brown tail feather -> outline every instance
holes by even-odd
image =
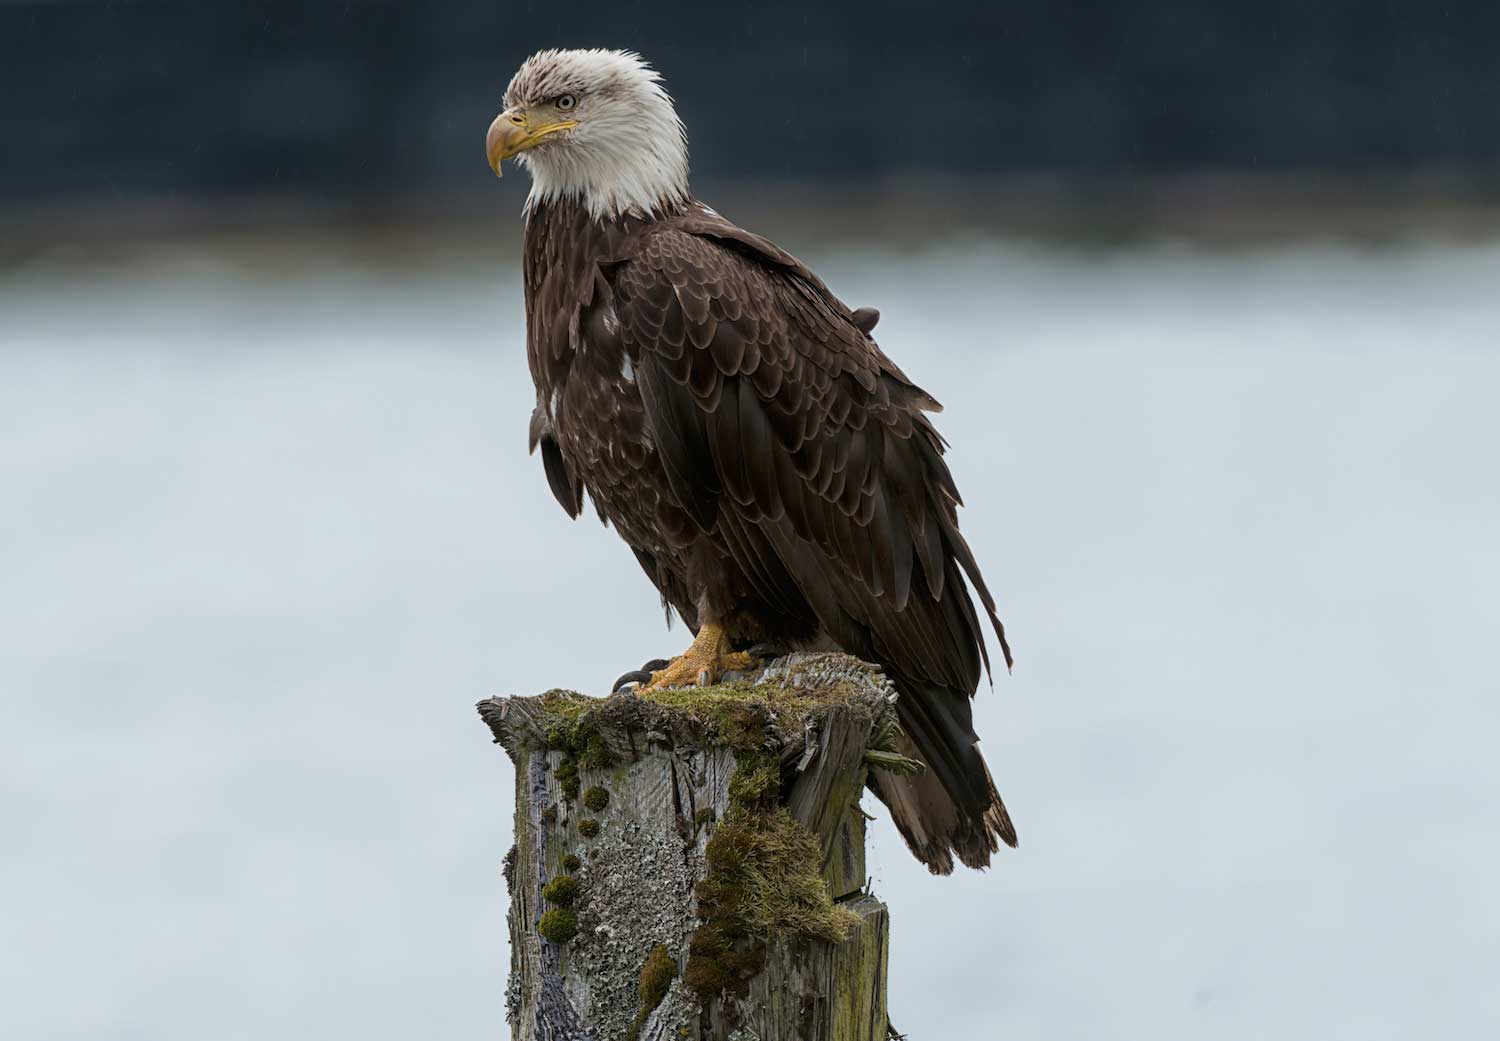
[[[897,707],[906,733],[900,751],[927,764],[928,770],[918,775],[898,775],[880,770],[872,771],[869,788],[885,803],[910,850],[935,874],[950,874],[955,858],[970,868],[985,869],[1002,842],[1014,848],[1018,843],[1015,828],[980,753],[968,719],[968,698],[941,689],[898,683],[901,697]],[[962,708],[949,712],[961,697]]]

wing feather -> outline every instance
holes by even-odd
[[[540,449],[546,478],[553,495],[571,518],[576,519],[582,511],[584,491],[582,481],[571,473],[553,434],[545,412],[538,405],[533,412],[529,430],[529,451],[533,453]]]
[[[773,541],[785,557],[795,555],[792,539],[815,545],[824,564],[816,577],[788,562],[786,571],[804,587],[820,582],[834,593],[840,609],[824,623],[845,646],[881,644],[907,673],[973,690],[981,667],[984,639],[968,597],[969,586],[978,594],[1010,659],[991,597],[955,519],[959,492],[942,457],[943,443],[923,414],[937,404],[888,360],[852,316],[799,266],[753,244],[669,226],[656,229],[630,258],[612,270],[617,303],[631,349],[641,355],[642,389],[658,447],[674,487],[698,522],[708,524],[726,507],[744,521],[779,526]]]

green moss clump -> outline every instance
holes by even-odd
[[[671,688],[636,692],[635,696],[697,721],[721,741],[742,752],[757,752],[767,745],[772,729],[786,733],[799,731],[808,716],[831,705],[846,703],[858,692],[846,682],[813,688],[738,682],[699,687]],[[616,719],[609,707],[617,703],[610,699],[597,699],[562,690],[552,690],[540,696],[541,707],[545,711],[544,742],[548,750],[563,752],[585,770],[602,770],[614,764],[600,729],[600,719]]]
[[[705,924],[697,930],[690,941],[689,958],[683,978],[685,986],[697,993],[702,1000],[708,1000],[721,994],[730,993],[743,997],[749,994],[749,981],[765,967],[766,949],[764,943],[748,935],[741,924],[714,922]]]
[[[781,780],[778,761],[771,757],[757,757],[752,760],[741,759],[740,765],[730,782],[728,792],[732,804],[771,808],[779,801]]]
[[[587,838],[593,838],[600,832],[600,824],[596,819],[590,818],[586,818],[578,821],[578,829],[581,835]]]
[[[575,854],[567,854],[562,858],[561,865],[563,870],[570,874],[575,873],[581,868],[581,861]]]
[[[558,817],[557,807],[548,805],[541,813],[540,818],[543,824],[550,826],[556,824]]]
[[[574,878],[568,875],[556,876],[544,886],[541,894],[544,900],[552,904],[562,907],[572,907],[581,889],[580,883]]]
[[[590,699],[555,691],[542,695],[542,705],[552,718],[545,731],[545,745],[548,750],[563,752],[561,762],[554,771],[564,798],[571,800],[578,798],[581,786],[579,769],[597,770],[607,768],[612,762],[607,745],[589,711],[596,702]]]
[[[790,688],[776,684],[727,683],[704,687],[670,688],[638,692],[637,696],[694,718],[739,752],[755,752],[764,747],[768,739],[771,717],[775,716],[777,729],[786,732],[799,731],[809,715],[831,704],[846,703],[854,693],[853,689],[839,683],[823,689]]]
[[[715,812],[711,805],[698,809],[694,816],[694,824],[699,827],[712,822],[715,818]]]
[[[544,740],[546,749],[563,752],[585,769],[605,769],[613,763],[607,745],[589,713],[600,704],[597,700],[563,691],[550,691],[541,696],[541,705],[551,718],[546,727]]]
[[[797,699],[792,693],[779,687],[722,684],[717,686],[673,688],[649,691],[636,695],[693,718],[717,735],[720,740],[739,751],[752,752],[761,749],[769,738],[768,724],[771,706],[792,718],[799,715],[789,704]],[[810,707],[813,699],[806,699]]]
[[[577,798],[581,787],[577,764],[571,757],[565,757],[554,771],[554,776],[558,780],[563,796],[570,800]]]
[[[647,1010],[647,1014],[658,1006],[665,997],[672,980],[677,976],[677,967],[665,945],[657,945],[651,952],[641,970],[638,993],[643,1008]]]
[[[590,727],[582,742],[582,746],[576,749],[580,766],[586,769],[595,770],[605,769],[612,765],[613,759],[601,734]]]
[[[542,694],[539,699],[542,706],[555,723],[570,724],[576,723],[580,719],[592,708],[599,704],[599,700],[570,691],[559,689],[553,689]]]
[[[544,913],[538,921],[536,930],[545,939],[556,944],[566,943],[577,935],[577,916],[571,909],[555,908]]]
[[[709,873],[699,884],[700,910],[706,902],[711,912],[727,914],[744,921],[753,935],[791,934],[806,939],[841,942],[858,919],[851,912],[834,904],[821,873],[821,849],[816,837],[781,805],[767,811],[733,805],[706,846]]]
[[[768,714],[762,706],[741,703],[724,707],[719,724],[720,735],[731,748],[742,751],[753,751],[763,748],[768,740]]]
[[[597,812],[603,811],[609,803],[610,799],[609,792],[601,786],[592,786],[583,793],[583,803],[589,810]]]
[[[692,938],[683,982],[706,1000],[723,993],[748,994],[748,982],[765,964],[765,940],[776,935],[837,943],[843,940],[858,919],[849,910],[835,905],[820,872],[822,850],[815,836],[779,803],[780,777],[774,758],[750,755],[742,759],[730,783],[731,805],[705,847],[707,873],[695,888],[698,915],[703,923]]]
[[[626,1041],[636,1041],[646,1021],[664,999],[677,972],[677,967],[665,945],[658,945],[651,951],[641,969],[638,991],[640,1003],[636,1018],[626,1037]]]

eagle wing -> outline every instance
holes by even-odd
[[[992,598],[957,524],[958,491],[942,457],[944,443],[923,413],[939,406],[891,362],[855,323],[855,317],[794,259],[690,229],[666,224],[637,240],[631,254],[612,270],[613,302],[673,492],[705,531],[727,510],[741,520],[765,526],[785,521],[799,539],[817,547],[841,577],[840,604],[869,628],[888,662],[908,667],[914,676],[974,689],[984,642],[976,621],[955,634],[935,631],[921,605],[945,601],[954,561],[978,592],[1007,660],[1011,660]],[[951,598],[968,602],[961,584]]]
[[[865,331],[869,316],[852,314],[805,266],[767,242],[711,214],[649,227],[607,271],[622,340],[632,359],[654,441],[675,498],[702,529],[756,527],[781,559],[778,568],[753,559],[735,560],[752,583],[791,574],[825,630],[846,650],[884,665],[902,691],[902,721],[953,800],[972,817],[1000,804],[973,741],[969,702],[987,660],[984,637],[964,580],[976,590],[1009,666],[1011,657],[993,599],[956,521],[960,496],[943,457],[944,443],[924,414],[940,407],[884,355]],[[730,552],[752,553],[761,540],[730,537]],[[784,599],[784,590],[757,589],[772,604]],[[1008,820],[990,830],[1013,843]],[[995,848],[988,832],[972,841]]]

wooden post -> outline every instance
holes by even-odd
[[[863,816],[858,805],[871,755],[885,767],[901,765],[893,750],[895,690],[874,667],[840,654],[796,654],[717,686],[595,699],[564,691],[483,701],[478,710],[516,766],[515,844],[506,860],[512,957],[506,1007],[514,1041],[886,1041],[887,908],[866,890]]]

